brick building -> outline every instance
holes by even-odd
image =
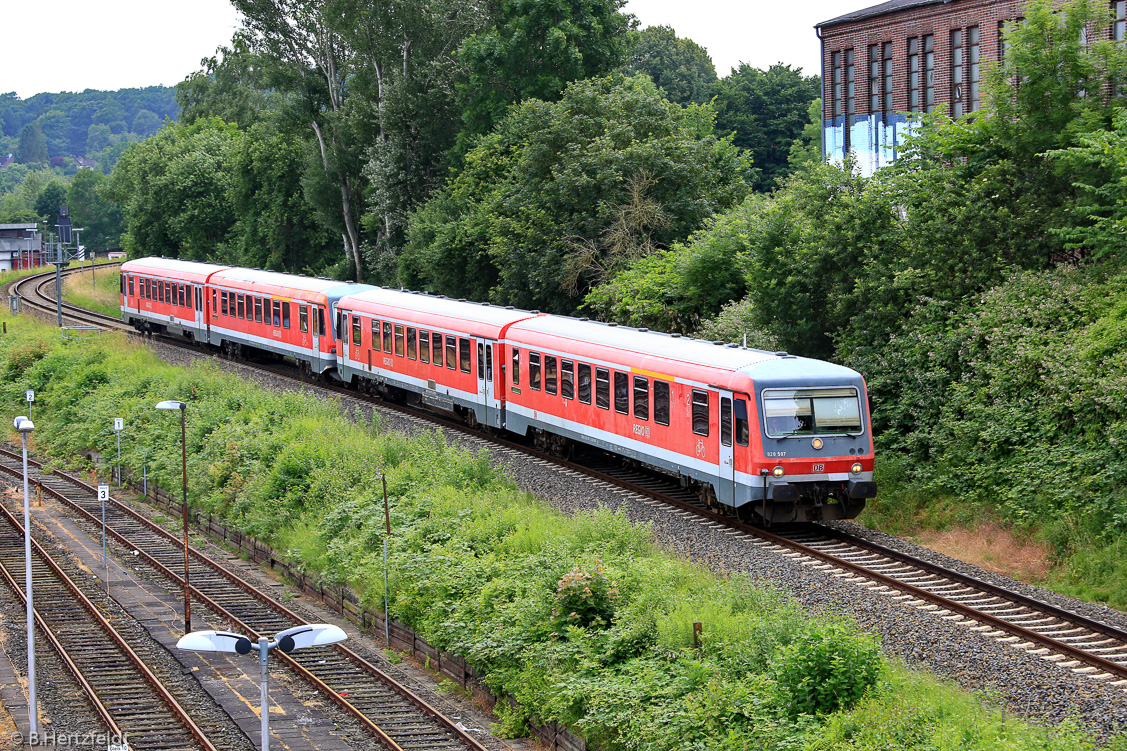
[[[41,237],[34,223],[20,224],[0,224],[0,272],[41,266],[44,262]]]
[[[1003,24],[1022,17],[1022,0],[892,0],[825,21],[815,27],[822,45],[823,117],[823,157],[839,163],[847,152],[853,155],[862,173],[868,175],[894,160],[906,134],[913,128],[912,115],[944,106],[953,117],[973,112],[981,108],[981,84],[987,63],[1001,59]],[[1109,3],[1116,22],[1107,33],[1123,41],[1127,14],[1127,1],[1113,0]]]

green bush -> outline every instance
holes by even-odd
[[[873,638],[846,628],[839,624],[830,624],[808,630],[798,636],[779,652],[772,672],[790,715],[822,714],[853,707],[876,682],[882,666],[878,642]]]

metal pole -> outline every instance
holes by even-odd
[[[62,312],[62,299],[61,262],[62,251],[60,245],[58,251],[58,257],[56,261],[56,277],[57,319],[57,324],[60,329],[63,325]]]
[[[121,431],[117,431],[117,464],[116,468],[117,484],[120,488],[121,484],[121,466],[120,453],[121,455],[120,446],[120,435]]]
[[[269,751],[269,730],[268,681],[268,666],[269,640],[265,637],[260,637],[258,646],[261,675],[261,704],[260,708],[261,720],[261,751]]]
[[[27,451],[27,435],[21,430],[23,455],[24,494],[25,584],[27,631],[27,654],[29,690],[28,694],[29,708],[29,722],[30,740],[34,742],[38,734],[38,727],[35,667],[34,616],[31,553],[31,531],[29,499]]]
[[[191,631],[189,571],[188,508],[186,462],[186,422],[185,417],[186,405],[182,402],[180,406],[182,427],[182,509],[184,556],[184,607],[185,635]]]
[[[391,532],[389,511],[387,493],[387,486],[385,473],[381,473],[385,511],[386,534],[383,543],[384,571],[384,594],[385,638],[386,646],[390,648],[389,604],[388,587],[388,543]]]
[[[107,594],[109,590],[108,561],[106,551],[106,535],[105,512],[105,500],[102,498],[101,503],[102,541],[102,547],[104,571],[105,571],[104,580]]]

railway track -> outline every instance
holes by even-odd
[[[822,525],[805,525],[776,533],[754,527],[701,504],[694,494],[679,487],[675,481],[637,468],[608,463],[603,455],[590,456],[586,461],[565,461],[511,440],[483,434],[453,421],[360,394],[336,384],[318,382],[317,387],[363,401],[371,401],[421,421],[459,431],[509,451],[519,452],[632,492],[654,503],[673,508],[771,547],[792,558],[891,594],[912,605],[926,610],[1041,657],[1057,666],[1127,690],[1127,632],[1103,623],[961,573],[944,568]],[[302,380],[297,371],[271,364],[247,363],[253,366],[296,381]]]
[[[55,270],[19,279],[11,283],[9,294],[15,295],[21,298],[21,305],[43,315],[54,317],[57,311],[56,298],[48,294],[46,289],[55,284]],[[124,324],[120,319],[92,311],[64,302],[62,306],[63,319],[80,325],[91,326],[106,330],[133,332],[132,328]],[[63,277],[82,273],[82,268],[67,268],[62,271]],[[98,268],[108,270],[120,266],[120,262],[99,264]]]
[[[200,727],[166,687],[159,673],[130,645],[130,641],[39,544],[33,541],[32,579],[34,583],[35,619],[41,636],[84,691],[110,735],[127,739],[131,748],[158,751],[219,751],[223,748],[210,740],[208,730]],[[6,507],[0,504],[0,578],[24,605],[24,546],[22,525]]]
[[[311,648],[288,655],[277,651],[273,656],[360,722],[384,747],[394,751],[435,750],[482,751],[486,748],[458,725],[400,683],[355,652],[339,644],[324,648]],[[192,550],[191,592],[194,601],[212,611],[216,620],[253,638],[268,636],[306,621],[269,594],[254,587],[198,551]],[[106,505],[107,533],[172,582],[177,589],[183,589],[183,578],[174,571],[183,561],[182,541],[116,499]],[[100,508],[94,488],[78,478],[57,471],[44,473],[41,463],[29,461],[30,479],[91,524],[100,524]],[[22,469],[15,454],[0,449],[0,470],[22,477]]]

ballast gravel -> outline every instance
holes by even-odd
[[[743,572],[764,584],[792,594],[810,614],[847,614],[862,628],[878,634],[885,652],[911,666],[926,669],[1005,706],[1007,711],[1049,726],[1074,717],[1100,741],[1127,730],[1127,690],[1079,674],[900,600],[803,564],[747,536],[712,527],[703,520],[515,452],[489,446],[494,461],[504,465],[518,487],[566,514],[605,508],[625,511],[632,521],[651,525],[656,540],[674,553],[699,562],[718,573]],[[1121,628],[1127,627],[1127,615],[1039,589],[850,522],[842,523],[851,533],[1041,599]],[[212,356],[153,342],[153,350],[169,364],[184,364],[208,358],[221,368],[267,387],[291,390],[306,388],[292,381]],[[411,433],[437,430],[432,424],[346,396],[323,394],[322,398],[338,400],[353,419],[369,424],[374,418],[386,430]],[[488,446],[483,440],[456,431],[443,431],[448,441],[477,450]]]

